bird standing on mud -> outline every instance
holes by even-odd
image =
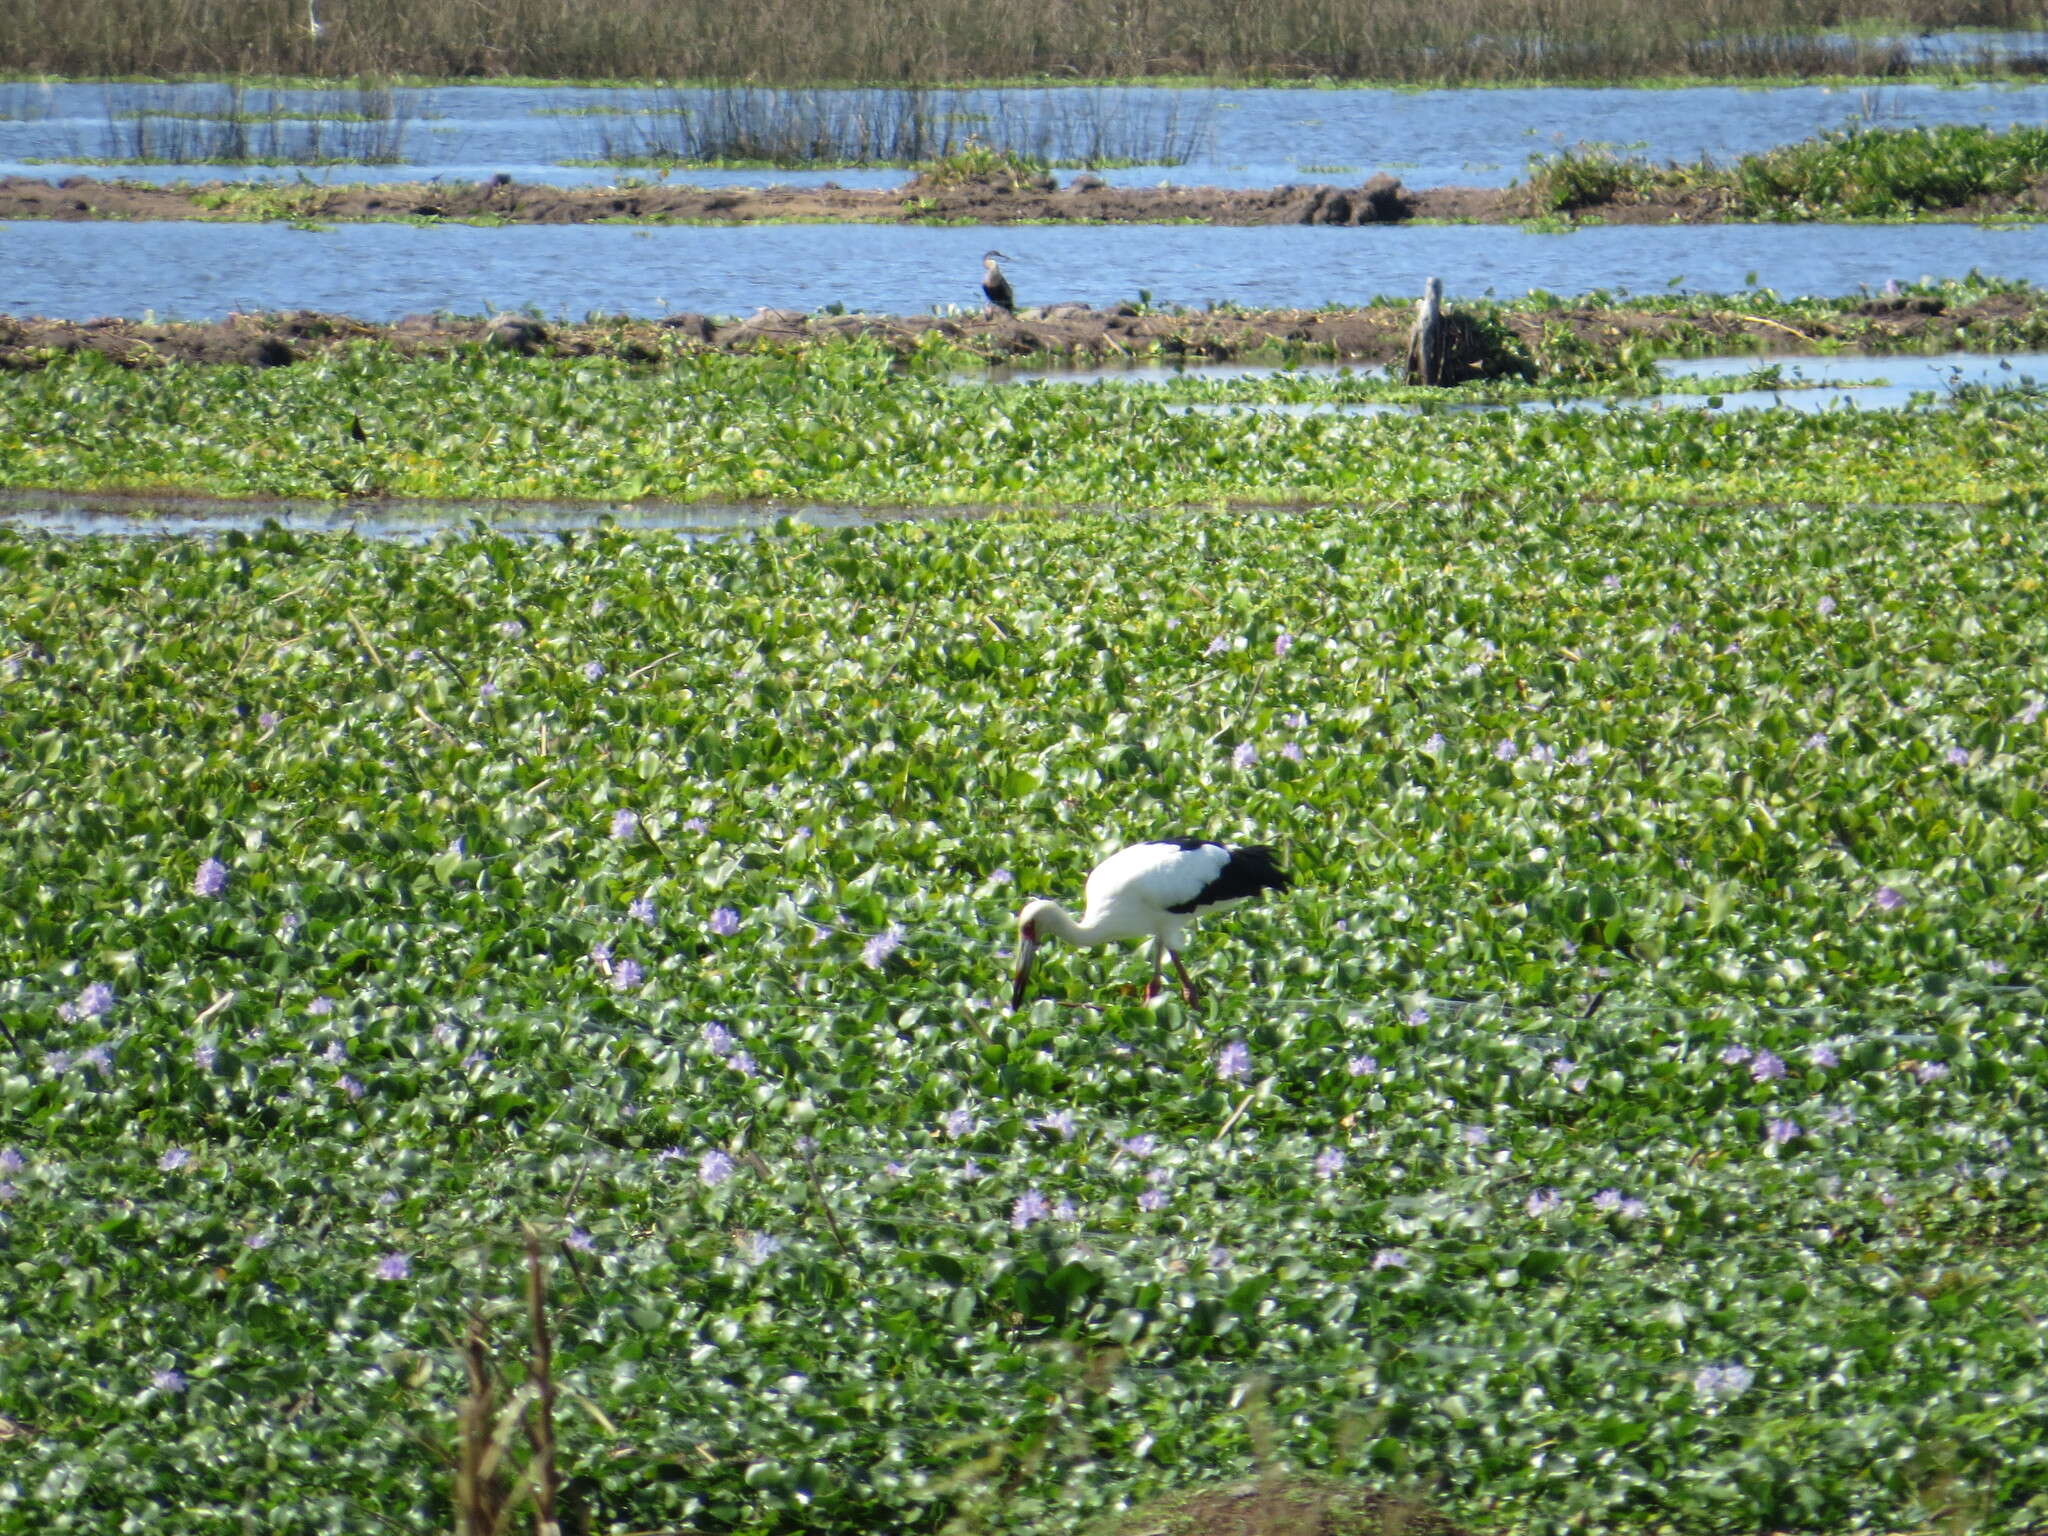
[[[1050,938],[1085,946],[1150,937],[1154,940],[1152,974],[1144,997],[1149,1001],[1159,994],[1164,959],[1172,958],[1189,1005],[1199,1002],[1198,991],[1179,954],[1192,922],[1200,915],[1233,907],[1267,889],[1287,890],[1293,878],[1278,865],[1275,849],[1265,846],[1234,847],[1202,839],[1178,838],[1137,843],[1100,862],[1085,881],[1086,913],[1078,923],[1054,901],[1032,900],[1018,914],[1018,951],[1011,1007],[1022,1007],[1036,948]]]
[[[1015,314],[1014,294],[1010,283],[998,264],[999,260],[1015,260],[999,251],[990,249],[983,256],[983,276],[981,286],[989,304],[1011,315]]]

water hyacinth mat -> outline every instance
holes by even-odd
[[[446,1528],[472,1318],[508,1394],[525,1378],[530,1233],[553,1340],[554,1449],[567,1515],[591,1531],[1079,1531],[1174,1488],[1286,1465],[1411,1495],[1477,1531],[2023,1529],[2048,1513],[2042,940],[2048,651],[2039,506],[1609,505],[1535,496],[1311,511],[947,523],[698,542],[606,532],[527,543],[480,533],[415,547],[267,533],[212,542],[0,540],[0,1223],[0,1530],[226,1533]],[[1128,840],[1183,832],[1276,844],[1296,889],[1202,924],[1188,953],[1208,1000],[1143,1006],[1141,953],[1048,949],[1025,1010],[1003,1008],[1015,909],[1035,893],[1073,900],[1095,859]]]

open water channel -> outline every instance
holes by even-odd
[[[921,314],[949,304],[979,308],[980,253],[1000,241],[1020,305],[1072,300],[1107,305],[1148,295],[1159,306],[1311,307],[1417,294],[1426,275],[1441,275],[1451,296],[1680,291],[1730,293],[1765,285],[1785,295],[1840,295],[1923,278],[1983,273],[2048,285],[2048,225],[1988,229],[1968,224],[1617,226],[1543,235],[1501,226],[1038,226],[1003,229],[900,226],[507,226],[344,224],[309,231],[278,224],[18,221],[0,224],[0,312],[78,319],[106,316],[211,319],[236,311],[317,309],[383,322],[416,312],[530,309],[546,317],[683,312],[746,316],[759,307]]]

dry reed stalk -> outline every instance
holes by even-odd
[[[470,1387],[458,1407],[453,1499],[456,1536],[502,1536],[522,1501],[531,1498],[534,1515],[534,1536],[561,1536],[558,1510],[560,1491],[554,1412],[553,1351],[539,1238],[529,1227],[526,1233],[526,1301],[531,1338],[525,1385],[508,1396],[493,1365],[481,1318],[473,1314],[461,1350]],[[531,1452],[525,1467],[514,1472],[510,1444],[522,1426]]]

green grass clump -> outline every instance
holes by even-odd
[[[1955,208],[1984,199],[2016,196],[2048,176],[2048,128],[2015,126],[1999,132],[1970,124],[1900,129],[1856,129],[1742,158],[1734,169],[1734,184],[1749,212],[1797,217],[1897,217],[1923,210]]]
[[[1540,210],[1563,214],[1608,203],[1696,191],[1723,193],[1726,213],[1736,217],[1805,220],[1909,218],[1926,211],[1955,210],[1987,199],[2015,198],[2048,177],[2048,129],[2016,125],[1999,131],[1974,125],[1941,125],[1900,129],[1856,128],[1745,156],[1726,168],[1709,161],[1660,167],[1602,150],[1570,151],[1533,160],[1527,184]],[[2039,218],[2039,208],[2012,209],[2017,217]]]
[[[1565,151],[1533,162],[1528,184],[1540,208],[1553,212],[1572,212],[1583,208],[1627,200],[1668,185],[1668,177],[1640,160],[1622,157],[1606,150]]]
[[[699,543],[605,532],[526,543],[482,533],[415,546],[290,537],[73,543],[0,534],[0,1246],[11,1303],[0,1316],[1,1531],[200,1536],[446,1527],[464,1333],[519,1331],[524,1231],[546,1244],[565,1525],[594,1531],[873,1532],[964,1527],[1053,1536],[1176,1484],[1242,1477],[1260,1457],[1414,1491],[1479,1530],[2010,1530],[2041,1519],[2048,1372],[2048,1057],[2043,1057],[2048,525],[2035,498],[1977,507],[1612,501],[1570,489],[1434,499],[1368,493],[1346,509],[937,524]],[[1201,1010],[1138,1002],[1139,954],[1048,952],[1038,1004],[1004,1012],[1011,916],[1027,894],[1073,895],[1104,850],[1180,830],[1277,843],[1297,889],[1204,925],[1190,958],[1212,991]]]
[[[921,180],[938,185],[949,185],[990,180],[1007,180],[1015,184],[1025,184],[1043,175],[1050,165],[1045,160],[971,138],[958,150],[919,162],[915,168]]]

